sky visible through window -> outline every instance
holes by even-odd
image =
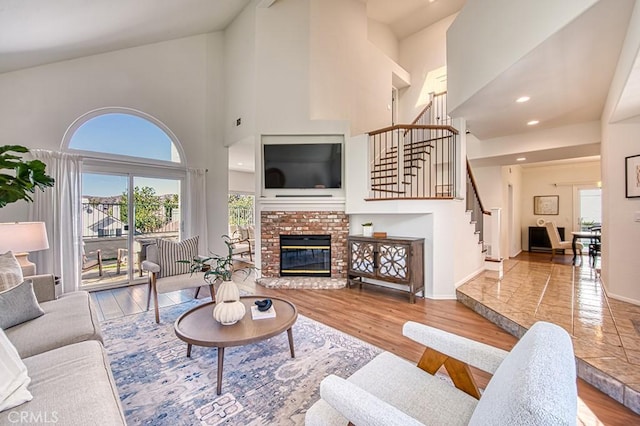
[[[136,115],[120,113],[109,113],[100,115],[88,120],[77,129],[70,140],[69,147],[73,149],[165,161],[180,162],[170,137],[160,127],[149,121]],[[91,173],[83,176],[83,195],[100,196],[113,196],[122,194],[126,189],[126,177]],[[157,195],[178,193],[175,180],[150,179],[136,178],[136,186],[154,186]]]
[[[172,141],[164,131],[153,123],[143,118],[130,114],[114,113],[100,115],[91,119],[80,126],[72,136],[69,147],[75,149],[145,158],[167,161],[172,161]]]

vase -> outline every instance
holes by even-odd
[[[219,322],[223,325],[232,325],[236,323],[243,318],[246,312],[246,309],[244,305],[241,301],[223,301],[221,302],[217,302],[215,307],[213,311],[213,316],[215,320]]]
[[[362,228],[364,237],[372,237],[373,235],[373,226],[371,225],[369,226],[363,226]]]
[[[216,299],[222,301],[238,301],[240,298],[239,290],[236,284],[232,281],[223,281],[220,285],[217,291]]]
[[[224,325],[231,325],[243,318],[246,312],[246,309],[244,305],[240,300],[239,290],[236,284],[232,281],[223,281],[218,290],[216,296],[217,301],[213,313],[214,319]]]

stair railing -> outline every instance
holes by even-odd
[[[450,199],[456,196],[455,191],[458,187],[457,182],[457,130],[451,126],[411,124],[413,125],[397,125],[370,132],[370,200],[393,199]]]
[[[471,212],[471,217],[475,224],[476,233],[478,233],[480,242],[484,243],[484,216],[490,216],[491,212],[485,209],[479,195],[477,184],[469,162],[467,159],[466,164],[467,174],[466,197],[466,209]]]

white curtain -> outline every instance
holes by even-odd
[[[199,237],[199,249],[200,253],[205,255],[209,253],[207,221],[206,194],[206,169],[187,169],[186,213],[187,212],[185,219],[184,237],[187,238],[198,235]]]
[[[82,161],[79,155],[35,149],[31,150],[32,156],[46,164],[46,173],[55,179],[54,186],[43,191],[36,190],[34,197],[34,202],[29,204],[29,221],[44,221],[47,229],[50,248],[33,254],[33,259],[37,265],[39,273],[52,273],[61,278],[62,292],[66,293],[78,290],[81,280],[81,242],[82,238],[81,209],[81,179]]]

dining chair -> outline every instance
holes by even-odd
[[[572,249],[572,241],[562,241],[557,227],[555,223],[551,221],[545,223],[545,224],[551,245],[551,261],[553,261],[554,255],[556,250],[562,250],[564,254],[565,249]],[[583,246],[580,242],[576,242],[576,249],[582,257],[582,250]]]
[[[589,243],[588,250],[591,266],[591,267],[595,269],[597,255],[598,257],[601,253],[601,226],[594,226],[589,228],[590,231],[595,234],[591,238]]]

